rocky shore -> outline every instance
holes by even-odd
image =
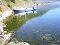
[[[12,11],[6,11],[1,15],[0,20],[0,45],[30,45],[28,43],[24,42],[18,42],[18,40],[16,44],[14,41],[10,41],[12,40],[12,33],[11,32],[9,33],[6,31],[4,31],[4,27],[8,26],[7,25],[6,23],[6,26],[3,22],[4,19],[6,19],[6,17],[10,16],[12,13]],[[8,13],[7,14],[7,12],[8,12]]]
[[[12,42],[11,40],[12,36],[11,38],[12,34],[13,33],[7,33],[7,31],[4,31],[3,28],[7,26],[3,25],[5,24],[1,22],[0,25],[0,45],[30,45],[28,43],[24,42],[18,42],[18,40],[16,44],[13,40]]]

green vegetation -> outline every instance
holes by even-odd
[[[0,6],[0,16],[2,13],[2,8]]]
[[[5,20],[4,21],[5,25],[6,23],[6,28],[4,30],[10,31],[9,30],[11,31],[16,29],[20,23],[20,18],[21,17],[12,15]]]
[[[0,12],[2,12],[2,8],[0,6]]]
[[[13,32],[14,31],[20,26],[28,20],[34,17],[39,16],[39,13],[35,13],[33,14],[34,13],[28,14],[21,16],[16,16],[13,14],[5,19],[4,22],[6,24],[6,28],[3,29],[6,30],[9,32],[10,31],[11,32],[12,31]],[[41,14],[42,14],[42,13],[41,12]]]

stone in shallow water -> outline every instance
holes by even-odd
[[[6,45],[29,45],[29,44],[25,42],[21,42],[15,43],[15,42],[11,42]]]
[[[19,42],[15,45],[30,45],[28,43],[24,42]]]

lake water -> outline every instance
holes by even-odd
[[[60,6],[59,8],[55,8],[51,10],[50,10],[44,14],[45,15],[40,16],[30,19],[23,24],[23,25],[18,28],[15,34],[16,38],[20,41],[24,41],[29,43],[31,45],[60,45]]]

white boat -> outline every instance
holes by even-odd
[[[14,8],[13,10],[15,14],[25,15],[27,13],[34,13],[32,12],[36,11],[37,8],[35,7],[24,8],[22,7],[23,8],[16,7],[18,8]]]

